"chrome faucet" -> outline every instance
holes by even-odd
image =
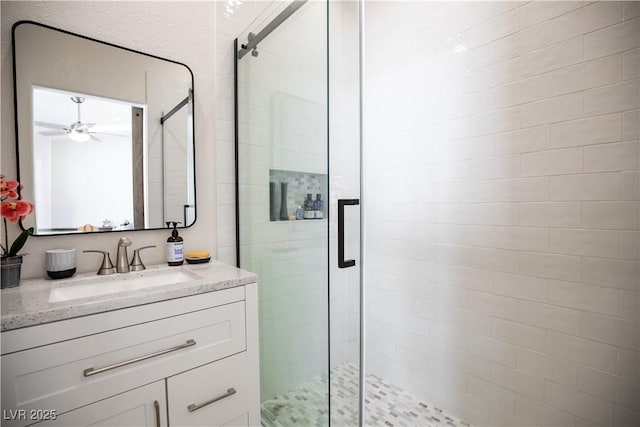
[[[118,242],[117,251],[116,271],[119,273],[126,273],[130,271],[128,259],[127,247],[133,243],[126,237],[121,237]]]

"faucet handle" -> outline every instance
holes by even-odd
[[[139,252],[142,250],[150,248],[154,248],[157,246],[153,245],[148,245],[150,246],[145,246],[138,248],[133,251],[133,255],[131,264],[130,265],[130,271],[138,271],[143,270],[146,268],[141,259]]]
[[[103,258],[102,263],[97,273],[99,275],[104,275],[115,274],[116,270],[111,261],[109,252],[100,250],[84,250],[83,253],[99,253],[103,254]]]

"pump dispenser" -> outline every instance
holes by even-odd
[[[167,240],[167,261],[169,266],[177,266],[182,265],[184,260],[183,243],[183,238],[178,235],[177,225],[181,222],[170,221],[166,222],[168,228],[172,226],[173,228],[171,235]]]

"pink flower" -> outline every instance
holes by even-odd
[[[15,181],[6,181],[2,180],[0,183],[0,195],[3,199],[3,200],[7,198],[16,199],[18,198],[18,194],[16,191],[20,186],[19,182]]]
[[[9,220],[10,222],[15,223],[21,218],[23,218],[34,210],[34,205],[28,202],[21,200],[15,201],[3,201],[1,204],[1,216]]]

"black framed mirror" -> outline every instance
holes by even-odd
[[[36,235],[47,235],[166,228],[166,221],[177,221],[186,228],[196,221],[193,82],[193,74],[186,65],[31,21],[20,21],[13,25],[14,91],[18,178],[23,185],[22,196],[35,204],[35,212],[23,221],[22,227],[34,227]]]

